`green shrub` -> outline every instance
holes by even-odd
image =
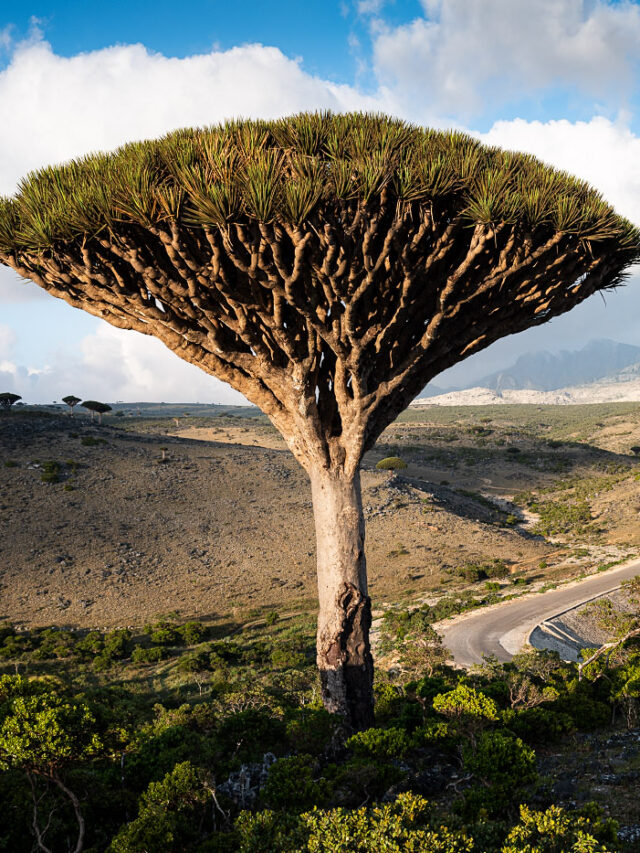
[[[510,831],[500,853],[523,853],[527,851],[534,853],[611,853],[613,848],[608,844],[601,844],[599,840],[610,841],[617,847],[616,841],[615,826],[612,821],[601,821],[598,817],[588,816],[580,812],[568,812],[554,804],[545,811],[535,811],[524,805],[520,807],[520,823]]]
[[[146,648],[142,646],[138,646],[133,649],[131,656],[132,661],[138,663],[155,663],[167,657],[167,652],[163,647],[157,646],[149,648]]]
[[[551,502],[533,502],[530,507],[533,511],[539,515],[539,519],[534,528],[534,532],[547,536],[559,534],[584,534],[587,530],[588,526],[592,519],[590,506],[584,498],[573,501]]]
[[[130,629],[115,629],[104,636],[104,653],[113,659],[119,660],[128,657],[131,651],[132,645],[132,635]]]
[[[273,651],[271,655],[271,661],[275,669],[286,670],[303,669],[307,662],[306,656],[302,653],[287,649],[280,648]]]
[[[493,561],[484,563],[468,563],[458,569],[457,574],[469,582],[476,582],[482,580],[493,578],[502,578],[508,574],[508,568],[505,562],[500,559],[494,559]]]
[[[407,463],[399,457],[392,456],[380,459],[376,465],[376,470],[394,471],[399,470],[403,470],[407,468]]]
[[[422,748],[437,745],[446,748],[453,748],[459,739],[459,734],[456,729],[455,724],[447,721],[439,720],[428,720],[425,724],[420,726],[415,729],[411,737],[411,743],[413,748]]]
[[[42,630],[37,636],[38,648],[33,652],[33,657],[40,660],[45,660],[55,658],[64,658],[72,656],[75,650],[75,635],[71,632],[53,628]]]
[[[395,802],[351,811],[341,808],[324,811],[315,810],[302,815],[301,819],[308,832],[307,849],[310,853],[462,853],[473,850],[473,842],[462,831],[452,831],[443,825],[434,830],[429,827],[431,812],[428,802],[421,797],[407,793],[400,794]]]
[[[400,782],[404,776],[403,770],[396,764],[354,756],[343,763],[328,765],[324,767],[323,774],[331,784],[334,792],[334,800],[342,805],[353,808],[359,806],[366,800],[376,800],[380,798],[388,791],[389,787]]]
[[[292,713],[296,715],[286,720],[286,738],[292,749],[297,752],[318,755],[322,753],[335,734],[340,725],[333,714],[328,713],[324,708],[311,708],[307,707],[297,709]]]
[[[96,438],[92,436],[88,435],[81,438],[81,445],[86,446],[95,446],[107,443],[105,439],[101,438]]]
[[[534,751],[519,739],[507,733],[499,731],[485,731],[480,736],[476,745],[468,744],[463,747],[464,768],[474,776],[474,784],[465,793],[462,801],[455,805],[465,818],[476,818],[485,813],[493,817],[507,812],[511,806],[523,800],[526,787],[537,780],[536,760]]]
[[[13,468],[18,467],[18,463],[14,460],[9,459],[4,461],[4,467],[9,468]]]
[[[11,697],[8,710],[0,727],[0,771],[13,767],[38,772],[44,775],[53,775],[58,768],[94,755],[102,749],[102,743],[96,731],[96,720],[88,706],[83,702],[69,701],[53,692],[41,692],[31,695],[22,693],[23,685],[19,685],[20,693]]]
[[[433,700],[433,708],[438,712],[452,719],[458,719],[465,718],[490,721],[498,720],[497,706],[493,700],[481,692],[463,683],[459,683],[454,689],[446,693],[436,695]]]
[[[47,483],[59,483],[61,468],[60,464],[54,460],[49,460],[42,463],[42,468],[43,472],[41,475],[42,482]]]
[[[261,793],[261,799],[268,808],[299,811],[321,805],[327,801],[330,791],[330,786],[326,779],[314,779],[313,768],[314,761],[311,756],[303,754],[277,760],[270,768],[266,783]]]
[[[405,757],[411,746],[411,740],[405,731],[398,728],[392,727],[387,729],[372,728],[356,733],[346,741],[346,746],[357,756],[378,760],[399,759]]]
[[[91,658],[103,651],[104,647],[104,639],[102,635],[99,631],[91,631],[75,643],[75,652],[84,658]]]
[[[470,583],[474,583],[486,578],[487,576],[480,565],[471,563],[468,563],[456,570],[456,573],[465,580]]]
[[[305,850],[307,833],[305,832],[297,815],[269,810],[263,810],[258,812],[242,811],[238,816],[234,824],[234,829],[228,838],[221,837],[217,839],[219,845],[211,848],[212,853],[267,853],[300,853]]]
[[[283,753],[286,742],[286,723],[281,719],[274,716],[266,709],[249,708],[227,716],[222,721],[217,732],[218,747],[222,755],[232,756],[234,767],[243,762],[261,759],[264,754],[270,751],[277,755]]]
[[[100,672],[106,670],[117,661],[125,659],[131,654],[132,646],[132,637],[130,629],[115,629],[105,635],[103,649],[97,653],[93,660],[93,666],[96,671]]]
[[[0,704],[5,705],[2,709],[5,716],[12,711],[9,701],[18,696],[28,696],[40,694],[46,692],[50,689],[50,685],[45,679],[40,679],[28,678],[19,674],[2,674],[0,677]]]
[[[210,656],[205,652],[182,655],[179,660],[176,669],[181,672],[188,673],[200,673],[211,670],[211,663]],[[166,650],[161,647],[154,647],[153,651],[167,654]]]
[[[178,626],[174,623],[166,619],[162,619],[154,623],[145,625],[143,629],[145,633],[149,635],[152,642],[161,645],[176,645],[183,639],[180,635]]]
[[[12,638],[16,636],[16,632],[14,626],[8,622],[4,622],[0,624],[0,643],[4,643],[8,638]]]
[[[555,704],[555,708],[571,717],[577,729],[581,731],[590,731],[606,726],[611,718],[611,711],[608,704],[579,693],[572,693],[559,699]]]
[[[374,683],[374,690],[375,712],[377,722],[386,720],[397,715],[405,703],[404,703],[401,689],[389,683]]]
[[[197,771],[189,761],[176,765],[160,782],[151,782],[140,798],[138,817],[122,827],[109,846],[108,853],[180,853],[191,848],[192,844],[202,837],[203,829],[208,828],[210,812],[210,795],[198,776]]]
[[[6,637],[0,650],[0,659],[7,660],[16,660],[33,650],[34,645],[29,635],[12,634]]]
[[[103,651],[95,656],[93,660],[93,667],[96,672],[104,672],[115,663],[115,659],[110,656]]]
[[[479,736],[476,746],[466,745],[463,749],[464,767],[483,783],[509,788],[514,786],[518,787],[535,781],[537,777],[535,752],[521,740],[504,731],[485,731]]]
[[[186,645],[195,645],[205,640],[208,634],[207,628],[198,621],[189,621],[176,629],[177,633],[184,643]]]
[[[534,707],[516,711],[507,711],[503,713],[503,721],[513,733],[527,741],[539,743],[546,743],[555,741],[575,730],[575,725],[571,715],[542,707]]]

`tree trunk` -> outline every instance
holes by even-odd
[[[320,674],[323,704],[328,711],[343,715],[348,726],[357,730],[373,725],[373,662],[370,650],[369,633],[371,622],[371,606],[368,594],[364,548],[364,520],[362,510],[359,472],[352,478],[341,473],[323,470],[311,473],[311,481],[316,530],[319,603],[317,642],[317,661]]]

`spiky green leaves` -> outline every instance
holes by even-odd
[[[279,221],[297,226],[329,209],[339,212],[343,204],[359,203],[374,208],[382,202],[429,208],[440,207],[445,215],[479,223],[521,224],[526,231],[539,228],[574,234],[586,241],[616,240],[624,251],[638,252],[640,236],[637,230],[613,211],[588,185],[531,157],[484,146],[466,134],[421,129],[381,115],[316,113],[299,115],[277,121],[239,121],[203,129],[178,131],[158,140],[127,145],[112,154],[92,156],[28,175],[14,199],[0,199],[0,251],[36,251],[70,240],[90,238],[100,230],[117,228],[119,222],[132,222],[148,229],[167,219],[178,220],[192,227],[219,226],[230,221]]]

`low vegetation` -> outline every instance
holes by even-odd
[[[8,624],[0,628],[0,838],[10,851],[80,849],[113,853],[231,853],[315,851],[520,853],[525,850],[618,851],[634,849],[617,836],[616,803],[584,785],[576,808],[557,798],[553,779],[544,774],[544,756],[552,749],[570,763],[584,736],[626,730],[640,706],[640,643],[634,637],[582,669],[549,653],[525,653],[505,665],[493,660],[469,675],[450,668],[431,622],[470,602],[442,600],[433,607],[389,613],[382,628],[385,651],[401,661],[395,678],[382,669],[376,685],[376,725],[348,738],[318,701],[311,618],[278,616],[251,624],[182,622],[171,613],[138,629],[124,627],[109,631],[19,630]]]

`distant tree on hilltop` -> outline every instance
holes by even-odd
[[[107,404],[97,401],[89,400],[81,403],[81,406],[91,412],[91,419],[94,420],[94,414],[98,414],[99,424],[102,424],[102,415],[110,411],[112,407]]]
[[[77,404],[81,402],[81,399],[73,395],[69,395],[62,398],[62,401],[68,405],[71,411],[71,415],[73,418],[74,411],[73,413],[74,408]]]
[[[15,394],[8,392],[0,393],[0,407],[3,409],[8,411],[13,405],[13,404],[22,399],[20,395]]]

